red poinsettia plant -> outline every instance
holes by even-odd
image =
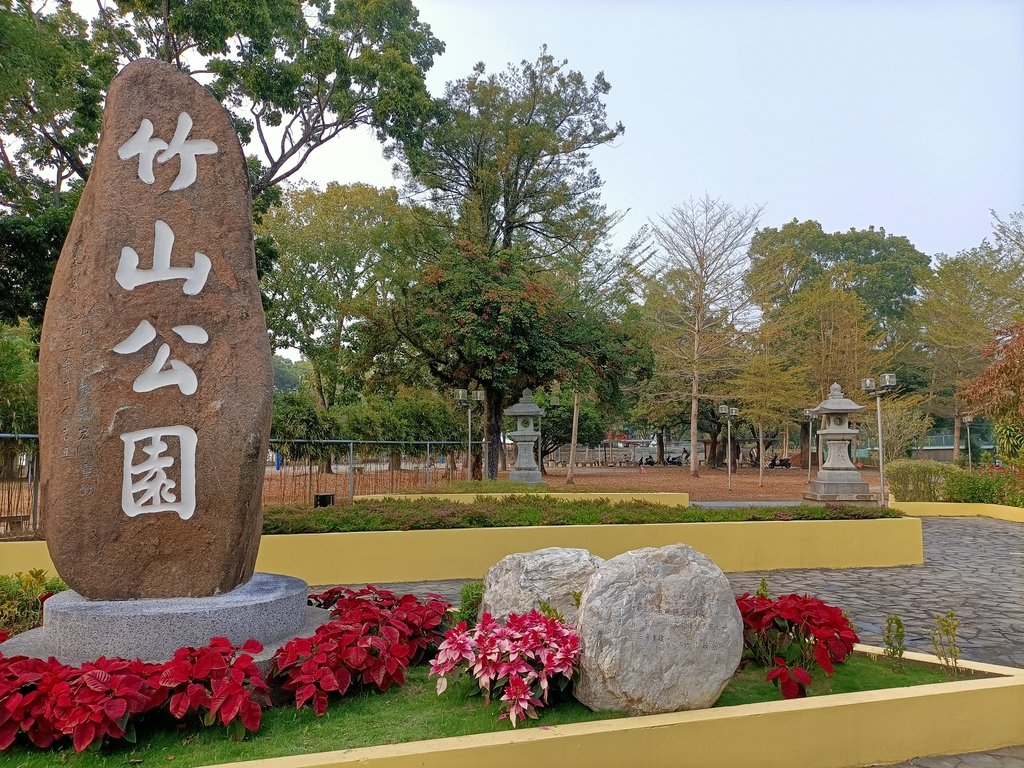
[[[275,654],[275,679],[280,680],[282,689],[293,693],[297,709],[310,702],[318,717],[326,711],[331,692],[343,696],[353,685],[375,687],[383,692],[405,683],[404,670],[422,659],[426,652],[441,640],[440,627],[450,604],[434,594],[423,601],[411,595],[397,596],[389,591],[368,586],[358,591],[341,587],[310,596],[310,603],[331,608],[332,621],[318,628],[312,637],[291,640]]]
[[[65,665],[52,658],[46,660],[23,657],[0,657],[0,750],[8,748],[20,733],[38,748],[49,748],[69,736],[78,753],[90,747],[98,748],[105,740],[135,740],[133,717],[168,705],[170,713],[179,719],[196,710],[206,726],[220,720],[234,739],[259,728],[263,704],[267,699],[267,686],[251,655],[262,650],[262,645],[252,640],[237,648],[225,638],[214,638],[207,647],[181,649],[166,663],[148,663],[136,660],[102,658],[78,667]]]
[[[502,706],[501,719],[509,718],[514,728],[518,720],[537,717],[537,709],[548,703],[552,687],[564,692],[571,684],[580,652],[579,636],[573,629],[556,618],[533,611],[522,615],[511,614],[503,625],[485,612],[472,632],[468,631],[464,621],[448,632],[438,649],[438,655],[431,662],[430,676],[438,676],[437,691],[439,695],[446,690],[449,675],[460,669],[466,670],[473,676],[488,703],[497,693]]]
[[[806,696],[806,686],[811,685],[810,667],[815,664],[828,676],[834,672],[834,664],[846,661],[858,638],[849,620],[840,609],[813,597],[790,594],[775,598],[745,593],[736,599],[744,625],[744,653],[756,663],[770,669],[767,680],[778,684],[785,699]]]

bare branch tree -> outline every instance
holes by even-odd
[[[699,477],[697,448],[699,400],[702,396],[701,379],[728,367],[736,336],[750,324],[756,314],[752,295],[745,287],[743,278],[748,268],[747,247],[763,211],[763,206],[739,209],[706,193],[703,197],[688,200],[654,223],[655,236],[664,253],[662,271],[656,279],[655,292],[661,294],[654,303],[658,310],[656,349],[666,357],[677,376],[690,382],[690,475]]]

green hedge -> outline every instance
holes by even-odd
[[[902,459],[889,463],[886,467],[886,478],[888,490],[900,501],[945,501],[945,486],[951,476],[964,473],[961,469],[954,465],[935,461]]]
[[[1014,468],[985,468],[971,470],[940,462],[919,460],[899,460],[891,463],[886,469],[887,485],[894,496],[901,501],[973,503],[985,503],[1024,507],[1024,477]]]
[[[724,522],[770,520],[868,519],[901,516],[898,512],[878,508],[840,505],[726,509],[678,508],[644,502],[612,502],[603,499],[563,500],[546,496],[524,495],[498,499],[478,499],[468,505],[441,499],[389,499],[359,500],[347,505],[321,508],[295,505],[265,507],[263,533],[270,534],[504,527],[550,525],[635,524],[693,522]]]

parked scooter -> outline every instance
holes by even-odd
[[[785,458],[779,459],[776,453],[772,458],[767,467],[771,469],[775,468],[790,469],[792,465],[790,458]]]

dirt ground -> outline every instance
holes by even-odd
[[[701,468],[700,478],[690,478],[688,467],[662,466],[645,467],[643,473],[638,466],[602,467],[577,467],[575,474],[575,488],[566,488],[566,467],[548,467],[544,483],[550,491],[574,490],[592,492],[687,492],[692,502],[713,501],[800,500],[807,487],[807,470],[764,469],[763,486],[759,487],[757,470],[742,467],[733,474],[732,491],[728,490],[727,470]],[[278,472],[271,469],[266,474],[263,497],[264,503],[308,502],[314,493],[334,493],[338,502],[348,497],[348,475],[344,472],[332,475],[316,472],[311,476],[303,472]],[[421,472],[397,471],[393,472],[366,472],[357,475],[356,495],[423,492],[428,490]],[[443,490],[445,474],[436,472],[430,490],[438,492]],[[877,489],[878,476],[876,471],[865,469],[862,473],[865,480]],[[507,473],[500,473],[500,479],[507,479]],[[455,476],[461,480],[464,476],[459,471]]]
[[[689,467],[645,467],[645,472],[641,474],[639,467],[593,467],[577,468],[575,474],[575,489],[597,492],[647,491],[652,492],[684,492],[690,495],[691,502],[741,500],[799,500],[808,488],[806,470],[764,469],[763,487],[758,485],[757,469],[741,468],[734,472],[730,492],[726,469],[707,469],[702,467],[698,478],[690,478]],[[566,467],[548,468],[547,484],[550,490],[563,490],[565,483]],[[877,471],[864,469],[861,474],[869,484],[877,489],[878,481]]]

